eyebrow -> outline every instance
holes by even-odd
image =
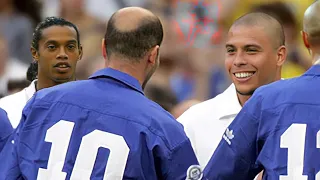
[[[248,44],[244,46],[245,49],[249,48],[253,48],[251,47],[255,48],[262,49],[262,47],[256,44]]]
[[[54,40],[49,40],[44,43],[46,44],[58,44],[58,41]],[[75,40],[68,40],[66,43],[66,44],[75,43],[76,45],[77,41]]]
[[[226,48],[230,47],[231,48],[235,48],[235,46],[231,44],[226,44],[225,48],[226,46]]]

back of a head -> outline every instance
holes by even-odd
[[[161,45],[163,38],[163,28],[160,19],[153,14],[149,11],[142,8],[134,7],[130,7],[128,8],[124,8],[118,11],[112,15],[108,23],[106,32],[105,37],[106,49],[109,60],[112,55],[114,55],[137,62],[146,55],[149,50],[157,45]]]
[[[319,46],[320,44],[320,0],[316,1],[310,6],[309,6],[304,15],[303,25],[303,29],[308,35],[308,39],[310,44],[316,46],[314,45]]]
[[[267,14],[260,12],[253,12],[244,15],[237,19],[232,25],[231,30],[233,27],[240,26],[244,26],[250,28],[254,26],[260,27],[264,29],[267,34],[269,35],[273,45],[277,48],[281,46],[285,45],[285,37],[283,28],[279,21],[271,16]]]

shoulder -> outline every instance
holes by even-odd
[[[52,102],[57,101],[69,95],[78,94],[79,92],[83,92],[87,90],[85,89],[88,89],[88,85],[86,84],[87,80],[80,80],[82,81],[77,81],[69,82],[58,85],[48,88],[42,89],[36,92],[36,96],[35,101],[48,101]]]
[[[167,134],[164,132],[171,131],[169,130],[171,127],[171,130],[184,134],[183,132],[183,128],[181,124],[167,111],[161,107],[161,106],[145,97],[146,102],[142,107],[141,111],[139,111],[143,114],[150,114],[149,117],[151,118],[148,118],[150,122],[148,123],[150,128],[153,128],[158,126],[160,128],[156,128],[157,131],[161,132],[161,134]]]
[[[110,83],[101,83],[94,80],[82,80],[80,81],[70,82],[50,88],[41,90],[36,93],[35,101],[30,103],[34,107],[38,107],[43,109],[47,106],[48,111],[57,111],[58,114],[61,110],[61,109],[57,107],[76,106],[87,111],[93,111],[104,116],[117,117],[127,122],[127,125],[133,128],[143,129],[147,136],[158,139],[164,143],[168,149],[173,149],[183,142],[188,140],[184,132],[182,125],[176,121],[172,115],[156,103],[150,100],[141,93],[126,87],[124,88],[117,85],[113,85]],[[61,106],[53,107],[57,103],[61,104]]]
[[[291,79],[281,80],[259,87],[254,93],[251,98],[247,101],[243,107],[243,112],[244,112],[248,113],[257,119],[261,117],[262,112],[265,112],[274,113],[280,110],[276,107],[279,107],[281,105],[285,104],[290,101],[292,101],[294,89],[294,86],[291,85],[296,83],[298,78],[293,78]]]
[[[0,119],[6,119],[7,118],[7,114],[5,110],[1,108],[0,109]]]
[[[4,110],[0,108],[0,142],[2,139],[3,138],[9,134],[13,131],[13,129],[8,118],[6,111],[4,111]]]
[[[263,101],[264,108],[269,108],[274,107],[284,102],[283,100],[287,99],[288,95],[292,94],[292,93],[295,89],[294,83],[295,85],[298,81],[299,77],[296,78],[286,79],[285,79],[274,82],[260,87],[255,91],[253,95],[249,100],[249,102],[252,98],[254,101]]]
[[[4,131],[6,129],[10,128],[12,129],[12,127],[8,118],[6,111],[0,108],[0,129],[1,127],[0,131]],[[4,129],[2,128],[6,128]],[[1,136],[0,138],[1,140]]]

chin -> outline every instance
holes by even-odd
[[[72,78],[73,77],[57,77],[53,79],[55,80],[54,81],[58,83],[63,83],[71,81],[73,81]]]
[[[252,93],[254,93],[256,89],[244,89],[238,88],[240,89],[236,88],[237,93],[238,93],[245,96],[250,96],[254,94]]]

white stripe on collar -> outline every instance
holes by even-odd
[[[320,63],[320,59],[319,59],[313,64],[315,65],[319,65]]]

